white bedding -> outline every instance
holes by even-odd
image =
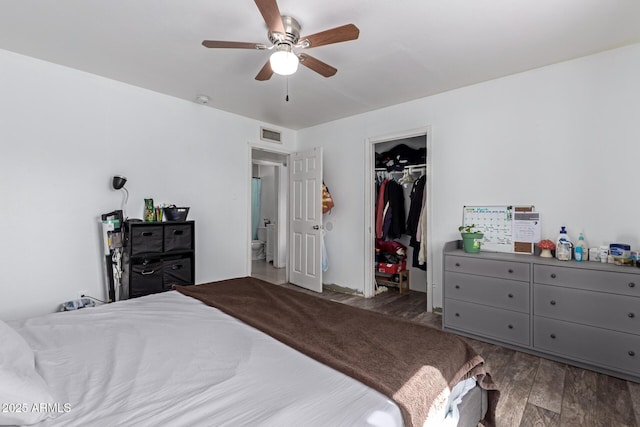
[[[275,426],[403,426],[401,414],[394,402],[378,392],[343,374],[323,365],[212,307],[173,291],[97,307],[49,315],[22,321],[7,322],[24,337],[35,353],[36,368],[48,385],[61,410],[57,417],[38,424],[44,426]]]

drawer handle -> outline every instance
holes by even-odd
[[[460,267],[460,263],[456,262],[455,265],[456,267]]]
[[[455,317],[460,317],[460,314],[459,313],[455,313]]]
[[[512,324],[509,324],[508,327],[509,329],[513,329],[514,328]]]
[[[552,339],[556,339],[556,335],[554,334],[550,334],[550,338]]]
[[[551,300],[550,303],[551,305],[555,306],[556,305],[556,301],[555,300]]]
[[[629,351],[628,354],[629,356],[633,357],[635,356],[635,352],[633,351]]]
[[[629,314],[628,312],[628,317],[630,318],[634,318],[635,316],[636,315],[632,312],[630,312]]]
[[[554,273],[553,272],[550,276],[552,277],[550,278],[556,278],[556,274]]]
[[[459,285],[455,285],[455,289],[460,289],[460,286]]]
[[[145,270],[141,272],[141,275],[150,275],[155,273],[155,270],[147,271]]]
[[[181,235],[183,234],[183,230],[173,230],[173,234],[176,235]]]
[[[141,236],[146,237],[152,236],[153,234],[153,232],[147,231],[143,232],[141,232]]]
[[[509,298],[513,298],[515,296],[513,294],[509,293],[508,296]]]
[[[635,283],[634,282],[631,282],[627,285],[631,288],[634,288],[635,287]]]
[[[508,273],[512,273],[515,271],[512,269],[508,269]]]

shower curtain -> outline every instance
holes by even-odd
[[[251,207],[252,217],[252,240],[257,240],[258,238],[257,233],[259,225],[260,213],[261,189],[261,178],[252,178],[252,203]]]

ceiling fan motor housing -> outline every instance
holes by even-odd
[[[282,18],[283,25],[285,30],[285,34],[283,35],[279,33],[269,31],[268,36],[269,40],[275,45],[279,45],[283,43],[291,46],[295,46],[299,40],[301,27],[299,23],[293,18],[289,16],[283,15]]]

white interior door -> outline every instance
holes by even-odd
[[[289,279],[291,283],[316,292],[322,292],[322,245],[322,148],[318,147],[308,151],[292,154],[290,161],[290,201],[291,211],[289,273]]]

